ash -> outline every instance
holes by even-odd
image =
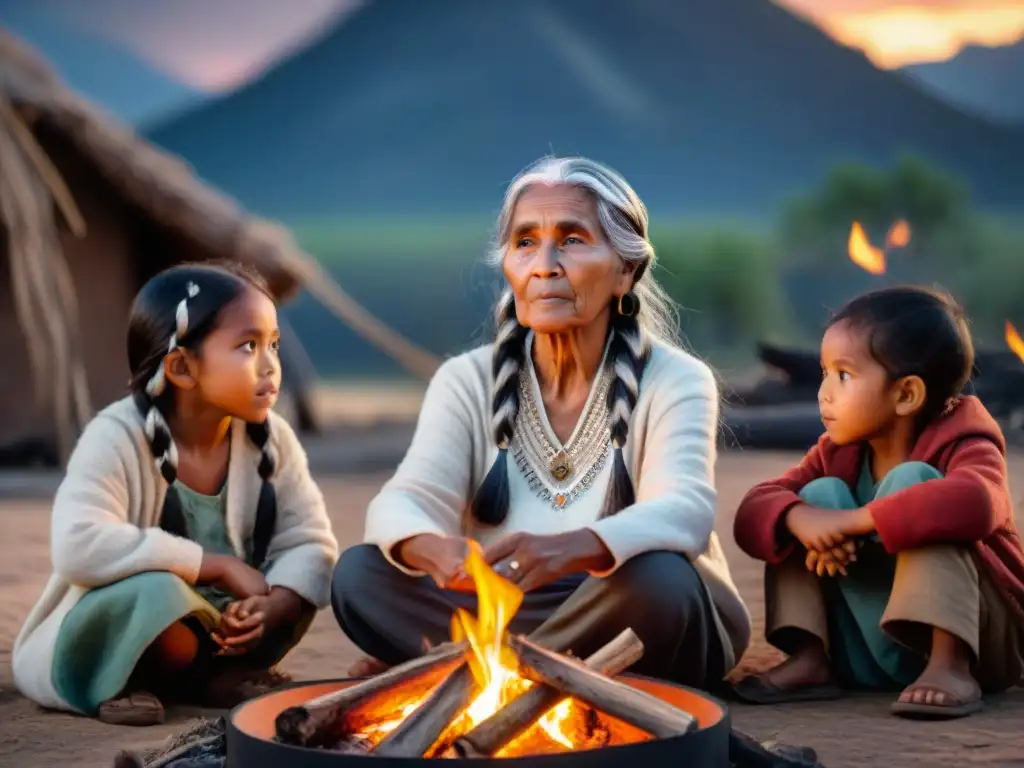
[[[353,734],[346,737],[329,748],[332,751],[343,754],[352,755],[372,756],[373,742],[368,739]]]
[[[142,754],[124,751],[115,756],[113,768],[225,768],[227,755],[225,718],[221,717],[214,720],[208,719],[200,720],[184,731],[171,737],[160,747]]]

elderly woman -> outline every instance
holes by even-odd
[[[462,569],[469,538],[481,543],[486,560],[527,594],[510,628],[550,648],[586,656],[631,626],[646,646],[636,671],[702,688],[718,683],[748,647],[750,623],[713,530],[716,494],[713,482],[719,395],[708,367],[678,347],[671,303],[652,275],[655,253],[648,237],[648,211],[629,185],[613,171],[585,158],[544,158],[523,172],[509,186],[500,216],[494,261],[502,267],[506,286],[496,308],[497,330],[494,343],[446,361],[429,385],[411,447],[395,475],[368,506],[365,542],[343,553],[333,577],[333,607],[342,629],[369,656],[350,671],[360,676],[420,654],[424,645],[447,640],[453,608],[476,606]]]

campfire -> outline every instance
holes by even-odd
[[[475,584],[479,604],[476,617],[460,609],[452,619],[452,641],[434,648],[422,656],[361,682],[281,711],[274,724],[278,743],[384,757],[427,757],[446,758],[511,757],[572,752],[684,735],[699,728],[695,716],[656,696],[613,678],[641,658],[644,645],[630,628],[583,661],[539,647],[526,638],[510,636],[506,631],[524,596],[517,587],[494,572],[474,545],[465,565]]]

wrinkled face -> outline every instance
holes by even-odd
[[[195,391],[202,401],[236,418],[255,423],[264,422],[276,402],[281,382],[281,369],[278,355],[279,335],[276,307],[269,297],[253,287],[248,288],[221,312],[218,326],[204,340],[198,356],[189,355],[189,368]]]
[[[568,332],[578,327],[587,326],[608,315],[612,301],[630,291],[635,267],[615,253],[606,239],[599,222],[596,203],[590,194],[574,186],[562,185],[548,186],[536,185],[523,192],[515,206],[503,263],[504,274],[514,294],[518,319],[521,324],[539,333],[552,334]]]
[[[841,445],[868,440],[885,432],[902,413],[898,400],[897,386],[883,367],[871,357],[864,332],[850,327],[845,323],[839,323],[830,327],[824,335],[821,347],[822,382],[818,394],[819,410],[830,439],[837,445]]]

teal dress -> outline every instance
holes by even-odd
[[[880,626],[891,593],[896,569],[897,556],[886,551],[876,534],[865,538],[858,552],[856,562],[847,567],[848,575],[821,579],[827,608],[830,651],[835,672],[847,685],[876,690],[901,690],[916,680],[924,669],[927,658],[893,640]],[[843,481],[833,477],[820,478],[806,485],[799,494],[809,505],[830,509],[853,509],[913,485],[942,477],[934,467],[920,462],[907,462],[896,467],[878,483],[873,482],[869,456],[864,462],[856,488],[852,491]]]
[[[211,586],[195,587],[170,572],[154,571],[140,573],[86,593],[63,620],[56,642],[52,671],[53,687],[63,699],[80,711],[93,715],[103,702],[116,698],[125,688],[143,653],[169,626],[190,617],[207,632],[219,625],[220,613],[235,598]],[[190,536],[207,551],[235,555],[228,537],[225,519],[226,486],[216,495],[203,495],[180,483],[175,483]],[[267,668],[281,658],[298,640],[308,623],[273,634],[260,644],[260,660]]]

